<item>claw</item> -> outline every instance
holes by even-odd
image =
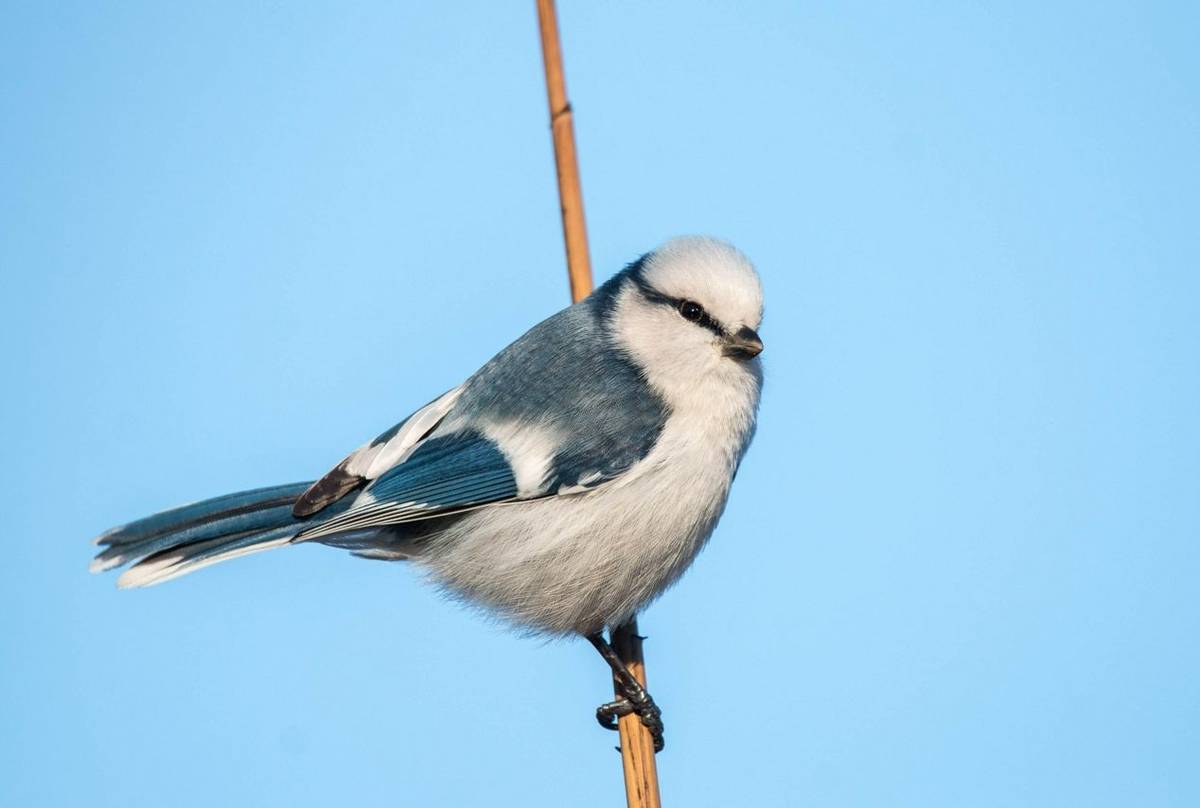
[[[661,711],[647,692],[639,686],[634,687],[621,687],[624,692],[623,697],[602,705],[596,709],[596,717],[599,724],[606,729],[618,730],[618,720],[626,715],[637,714],[642,723],[652,735],[655,752],[661,752],[665,745],[664,736],[664,728]]]
[[[635,711],[628,699],[622,698],[599,706],[596,711],[596,717],[601,726],[612,731],[618,730],[618,719]]]
[[[596,717],[601,726],[610,730],[617,730],[619,718],[636,713],[652,736],[656,754],[664,748],[664,728],[660,710],[644,687],[632,674],[601,633],[586,635],[589,640],[610,666],[617,689],[618,698],[597,708]]]
[[[660,709],[651,700],[648,704],[634,709],[642,723],[652,735],[655,753],[661,752],[665,746],[664,735],[664,728]]]

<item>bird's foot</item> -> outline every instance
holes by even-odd
[[[638,682],[620,682],[621,696],[613,701],[602,705],[596,709],[596,718],[602,727],[612,730],[618,730],[618,718],[635,713],[652,736],[656,753],[664,749],[664,727],[661,711],[648,692]]]

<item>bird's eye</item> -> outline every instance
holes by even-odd
[[[682,317],[693,322],[697,322],[703,319],[705,315],[705,309],[700,305],[692,301],[684,300],[679,305],[679,311]]]

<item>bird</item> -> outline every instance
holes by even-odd
[[[754,435],[763,380],[760,352],[763,293],[759,275],[747,256],[725,241],[697,235],[671,239],[621,269],[587,297],[547,318],[507,346],[467,379],[351,453],[319,479],[240,492],[174,508],[107,531],[94,540],[100,548],[90,567],[94,573],[128,565],[116,582],[121,589],[152,586],[229,559],[311,541],[373,559],[410,562],[444,592],[533,635],[586,637],[612,668],[619,696],[596,710],[601,725],[613,730],[619,717],[635,712],[663,748],[662,712],[603,636],[638,613],[678,579],[709,540],[724,509],[734,478]]]

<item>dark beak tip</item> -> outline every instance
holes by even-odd
[[[743,327],[730,337],[724,352],[726,355],[741,359],[750,359],[759,355],[763,350],[764,346],[757,332],[747,327]]]

